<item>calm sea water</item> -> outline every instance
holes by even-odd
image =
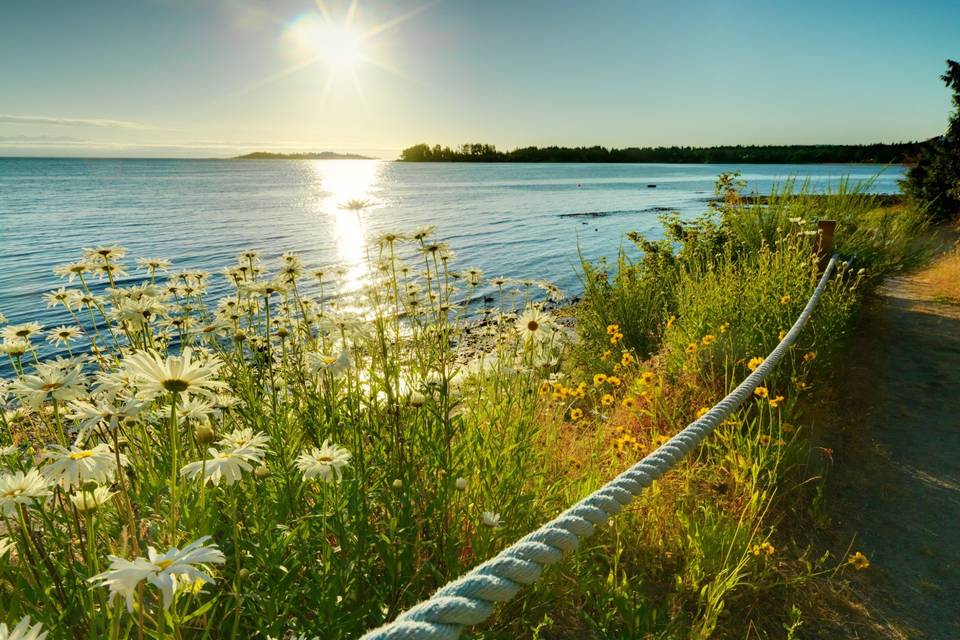
[[[658,234],[657,214],[671,208],[691,216],[705,210],[718,173],[740,169],[752,188],[767,193],[773,183],[791,177],[812,177],[814,188],[822,190],[842,177],[874,180],[874,192],[895,193],[902,168],[858,165],[777,165],[413,164],[373,161],[263,161],[26,159],[0,158],[0,310],[13,322],[36,320],[48,327],[70,321],[61,309],[48,312],[38,295],[60,284],[51,272],[52,266],[77,259],[81,248],[115,243],[129,248],[128,264],[137,256],[170,258],[176,268],[218,269],[232,262],[239,249],[261,248],[269,260],[285,251],[299,251],[308,265],[355,264],[362,258],[364,242],[380,233],[432,224],[457,253],[459,266],[477,266],[490,275],[548,279],[573,294],[579,287],[575,270],[578,248],[586,257],[613,256],[627,231]],[[369,199],[375,204],[360,215],[338,207],[350,199]],[[568,215],[596,213],[597,217]]]

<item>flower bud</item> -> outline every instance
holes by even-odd
[[[202,421],[195,429],[195,435],[197,442],[203,445],[208,445],[216,439],[216,434],[211,424],[207,421]]]

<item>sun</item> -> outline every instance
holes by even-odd
[[[363,34],[346,21],[337,22],[316,14],[308,14],[301,17],[291,24],[288,33],[296,47],[313,62],[320,63],[333,72],[352,71],[364,57]]]

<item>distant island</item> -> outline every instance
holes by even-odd
[[[260,152],[254,152],[245,155],[237,156],[231,159],[246,160],[281,159],[290,160],[288,159],[298,160],[371,160],[376,158],[355,154],[343,154],[331,152],[307,153],[282,153]]]
[[[864,163],[888,164],[893,163],[912,164],[927,142],[903,142],[854,145],[745,145],[702,147],[679,146],[667,147],[632,147],[620,149],[599,146],[585,147],[527,147],[506,151],[498,151],[494,145],[478,143],[461,145],[454,150],[447,146],[420,144],[402,150],[399,161],[407,162],[496,162],[591,163],[700,163],[723,164],[746,163],[769,164]]]

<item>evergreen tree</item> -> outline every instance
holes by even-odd
[[[945,134],[930,141],[922,151],[916,165],[909,172],[903,186],[906,193],[922,204],[928,207],[932,217],[937,220],[950,220],[960,211],[960,63],[947,59],[947,72],[940,77],[953,92],[952,100],[953,108]]]

